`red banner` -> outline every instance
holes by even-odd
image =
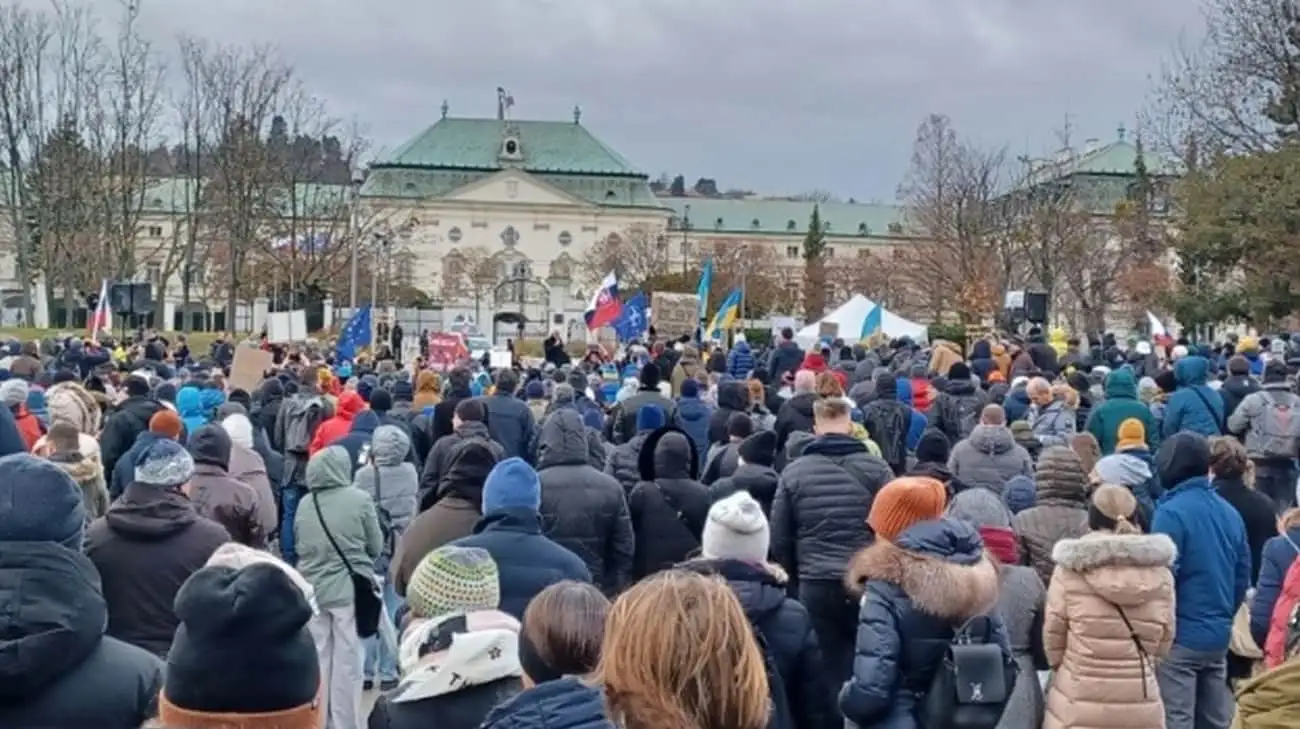
[[[453,333],[431,333],[428,338],[428,354],[427,361],[430,368],[446,372],[451,369],[458,363],[469,356],[469,352],[461,335]]]

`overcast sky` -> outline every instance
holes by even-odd
[[[1201,21],[1194,0],[572,0],[140,0],[143,32],[170,50],[181,31],[228,43],[273,42],[337,114],[361,119],[378,149],[391,149],[436,120],[444,98],[455,116],[492,116],[498,84],[514,93],[518,118],[570,120],[574,104],[581,104],[585,125],[653,177],[662,172],[715,177],[722,187],[743,187],[776,194],[823,187],[848,198],[891,200],[907,166],[915,127],[928,112],[948,113],[961,131],[989,145],[1008,145],[1012,154],[1048,152],[1054,145],[1054,133],[1069,113],[1077,142],[1091,136],[1110,142],[1120,121],[1132,126],[1163,60],[1183,34],[1195,36]],[[90,0],[114,14],[120,0]]]

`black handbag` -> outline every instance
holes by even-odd
[[[1013,690],[1018,676],[1018,665],[993,638],[993,624],[990,618],[983,616],[972,619],[955,631],[942,662],[938,667],[924,700],[918,708],[918,723],[925,729],[994,729],[1000,721]],[[982,623],[983,631],[977,632],[972,629],[976,623]]]
[[[353,589],[355,622],[358,636],[364,639],[376,635],[379,631],[379,625],[383,607],[382,591],[374,578],[356,572],[334,538],[327,525],[319,505],[317,494],[312,494],[312,501],[320,523],[324,532],[333,548],[343,562],[350,576]]]

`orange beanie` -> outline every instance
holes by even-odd
[[[947,493],[944,485],[935,479],[924,477],[902,477],[889,482],[875,496],[867,522],[878,537],[892,542],[899,535],[916,523],[941,518],[946,507]]]
[[[1117,432],[1117,450],[1124,450],[1140,448],[1146,449],[1147,445],[1145,428],[1141,420],[1134,418],[1127,418],[1121,422]]]

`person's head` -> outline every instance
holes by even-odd
[[[637,411],[636,420],[636,429],[638,433],[643,433],[652,432],[664,426],[666,421],[665,414],[662,408],[656,405],[644,405]]]
[[[892,543],[898,536],[917,523],[939,519],[943,515],[947,500],[946,487],[937,480],[929,477],[910,476],[895,479],[882,487],[873,500],[867,523],[877,537]]]
[[[485,423],[487,419],[487,411],[486,406],[479,398],[467,398],[457,402],[453,416],[453,427],[458,430],[463,424],[471,422]]]
[[[983,408],[981,412],[980,423],[989,426],[1005,426],[1006,422],[1006,416],[1005,411],[1002,406],[995,404],[989,404]]]
[[[133,484],[165,489],[182,489],[188,485],[194,474],[195,463],[189,452],[175,440],[165,439],[150,443],[136,462],[133,475]]]
[[[1051,384],[1045,378],[1039,377],[1034,377],[1029,380],[1026,387],[1026,391],[1031,401],[1036,404],[1041,406],[1045,406],[1051,403],[1053,399]]]
[[[454,393],[463,393],[470,390],[473,376],[469,369],[462,367],[456,367],[449,372],[448,379],[450,390]]]
[[[525,685],[534,685],[569,675],[588,675],[597,669],[601,654],[610,602],[596,587],[589,583],[566,580],[549,586],[531,600],[523,616],[519,645],[520,661],[524,671]]]
[[[768,521],[757,501],[744,489],[714,503],[709,509],[701,542],[701,556],[706,559],[733,559],[761,566],[767,561],[770,545],[770,530]]]
[[[482,499],[482,513],[488,515],[510,509],[518,509],[535,513],[539,510],[541,501],[539,476],[536,471],[522,458],[512,457],[500,462],[492,469],[484,483]]]
[[[819,396],[823,398],[838,397],[843,397],[845,393],[838,379],[830,372],[822,372],[816,376],[816,391]]]
[[[500,394],[514,395],[518,387],[519,380],[518,376],[514,370],[509,368],[500,368],[496,374],[495,378],[496,392]]]
[[[800,370],[794,375],[793,386],[796,394],[808,393],[812,393],[816,392],[817,386],[817,381],[816,374],[809,370]]]
[[[661,373],[659,367],[653,362],[647,362],[642,368],[639,376],[639,380],[642,388],[648,390],[658,388],[661,378]]]
[[[1215,478],[1232,480],[1245,479],[1250,467],[1250,462],[1245,449],[1241,442],[1234,437],[1228,436],[1220,436],[1210,439],[1210,472]]]
[[[209,423],[202,426],[189,434],[187,448],[193,458],[196,465],[200,464],[215,466],[223,470],[228,469],[233,446],[233,442],[230,436],[220,424]]]
[[[751,407],[764,405],[766,401],[766,390],[763,384],[759,379],[751,378],[746,383]]]
[[[1121,422],[1117,432],[1117,442],[1116,449],[1122,451],[1136,449],[1147,450],[1146,437],[1146,430],[1142,421],[1137,418],[1126,418]]]
[[[1210,467],[1210,454],[1209,441],[1202,435],[1188,431],[1181,431],[1163,440],[1155,458],[1160,482],[1165,489],[1170,489],[1192,479],[1207,477]]]
[[[739,443],[749,436],[753,433],[753,422],[751,417],[744,413],[737,412],[730,415],[727,422],[727,431],[729,439],[733,443]]]
[[[426,554],[413,571],[407,587],[407,602],[413,618],[432,618],[452,613],[497,609],[500,602],[499,569],[491,554],[482,548],[445,545]]]
[[[788,341],[793,341],[794,337],[794,332],[792,328],[788,327],[783,327],[781,331],[781,336],[783,340]]]
[[[82,550],[86,516],[80,488],[61,467],[26,453],[16,453],[0,458],[0,471],[6,475],[0,479],[0,551],[6,550],[10,543],[54,542],[77,552]]]
[[[777,437],[773,430],[760,430],[745,438],[739,445],[738,454],[740,463],[770,467],[774,466]]]
[[[162,408],[153,414],[148,421],[148,428],[149,432],[174,440],[178,440],[183,430],[182,422],[176,412],[169,408]]]
[[[48,455],[69,455],[80,454],[80,432],[70,423],[60,421],[52,424],[46,435],[46,442],[48,446]]]
[[[1250,362],[1243,355],[1235,355],[1228,360],[1227,368],[1230,375],[1241,376],[1248,375],[1250,371]]]
[[[1286,363],[1277,359],[1267,362],[1264,369],[1263,378],[1264,384],[1277,384],[1287,382],[1288,370]]]
[[[1111,532],[1118,534],[1136,534],[1141,532],[1135,516],[1138,505],[1134,495],[1127,487],[1110,484],[1103,484],[1094,490],[1090,498],[1088,522],[1091,530]]]
[[[814,432],[818,435],[838,434],[845,435],[849,434],[852,430],[853,423],[849,404],[841,398],[824,398],[816,401],[813,406],[814,418]]]
[[[1069,440],[1069,446],[1078,455],[1084,474],[1091,473],[1102,456],[1100,445],[1095,436],[1088,432],[1074,433]]]
[[[731,589],[720,579],[671,569],[656,574],[634,585],[617,599],[610,610],[598,675],[611,721],[625,729],[661,729],[667,727],[762,729],[767,726],[770,710],[770,695],[764,660],[744,611]]]

